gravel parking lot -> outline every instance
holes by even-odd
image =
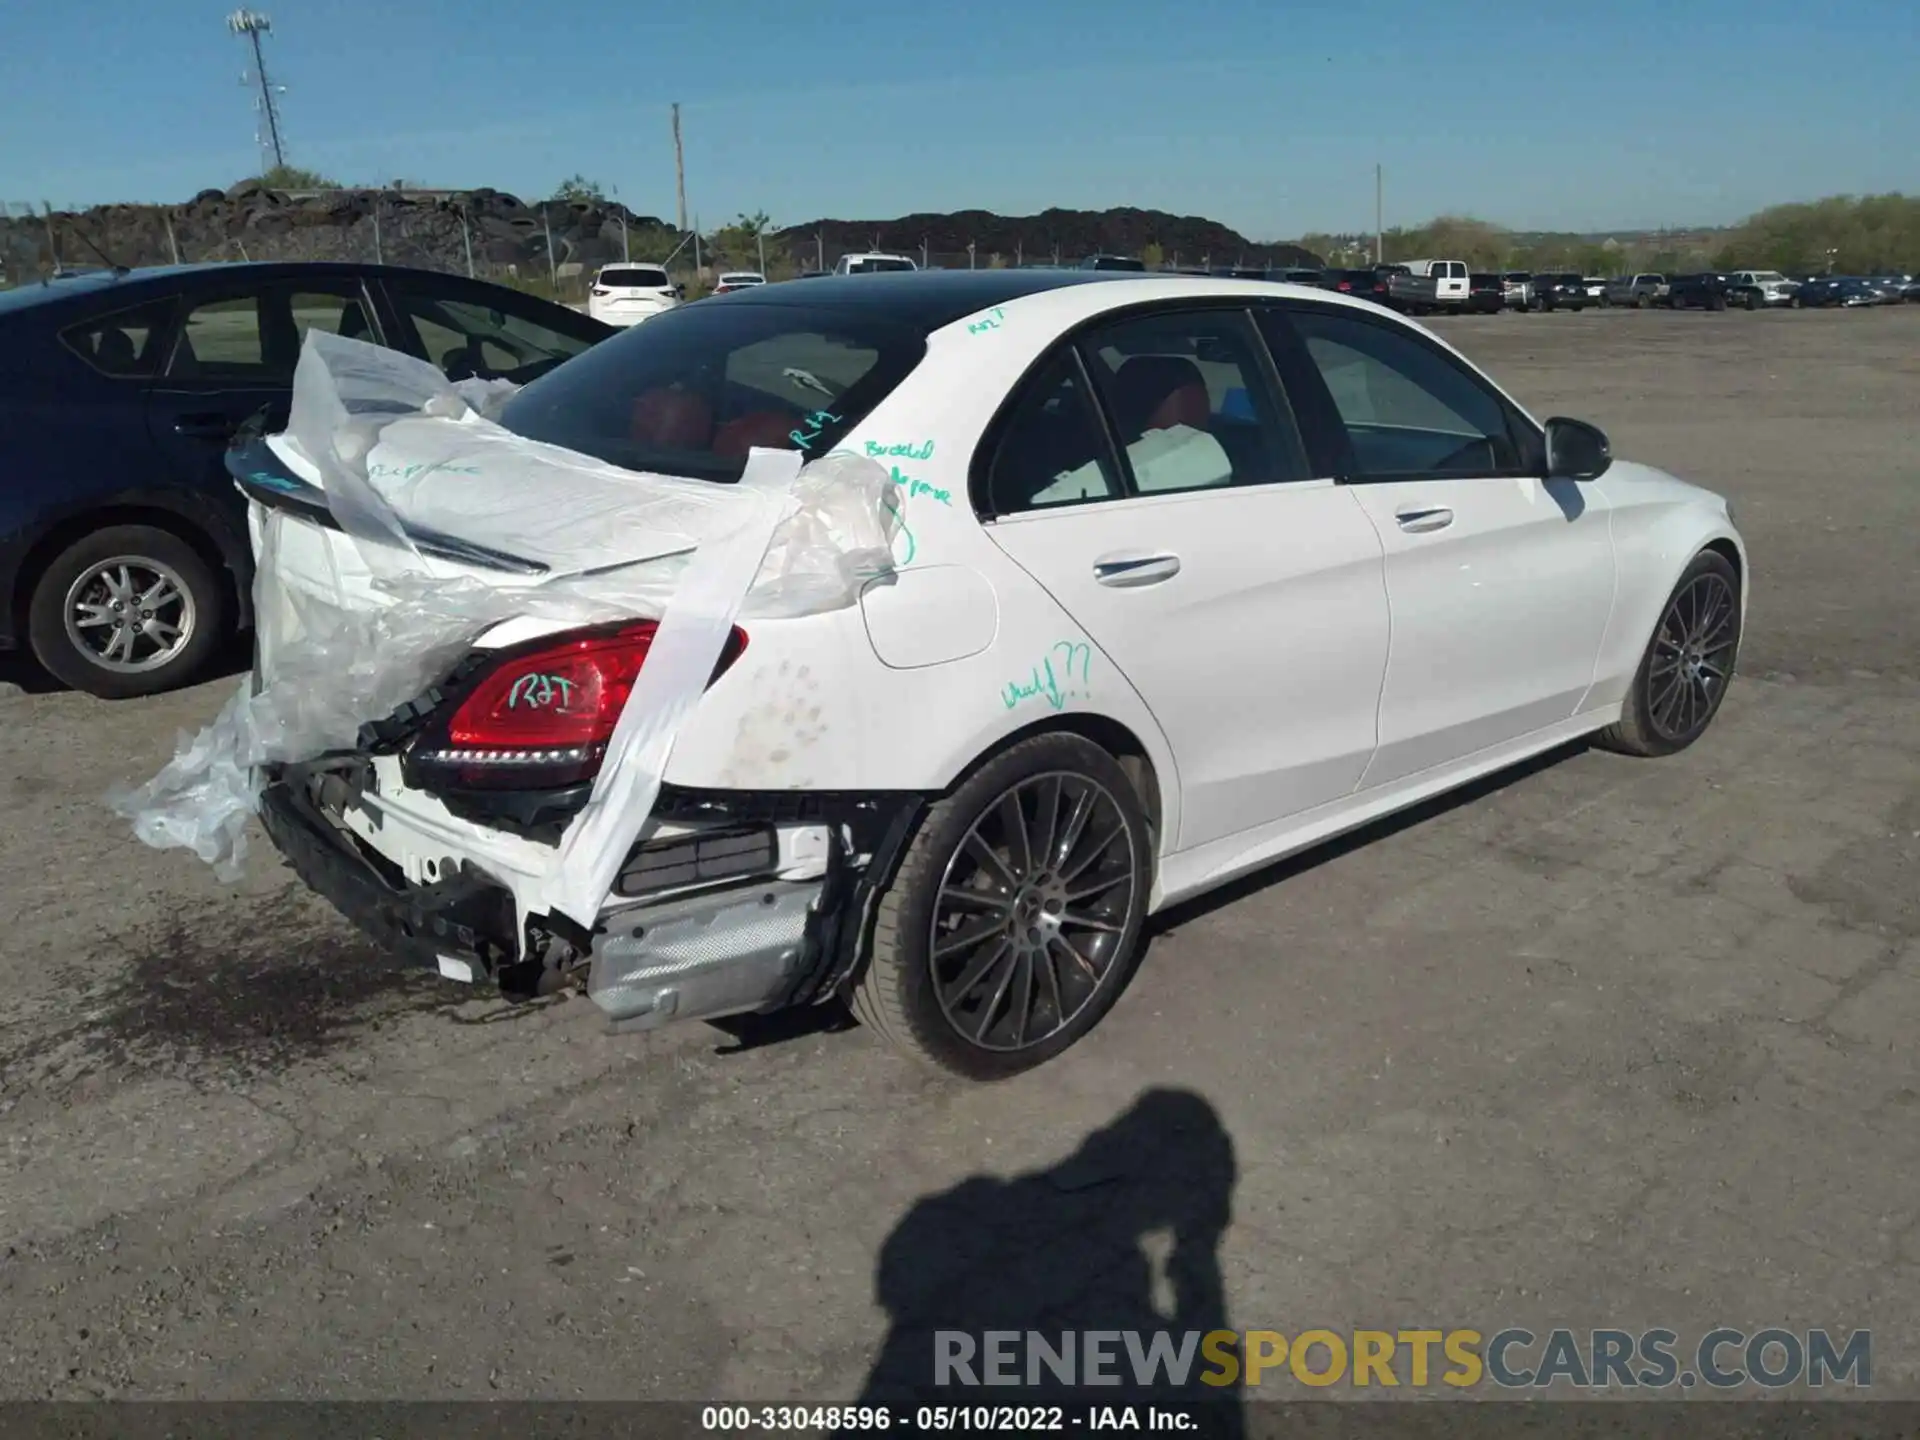
[[[1706,741],[1664,763],[1577,750],[1170,915],[1113,1017],[1062,1061],[1001,1087],[963,1087],[920,1072],[864,1032],[770,1026],[611,1037],[582,998],[511,1010],[388,966],[257,847],[244,883],[226,888],[188,856],[144,850],[97,800],[111,781],[148,777],[234,683],[122,706],[48,690],[17,664],[0,705],[0,774],[12,819],[0,836],[0,1396],[658,1397],[844,1400],[931,1359],[911,1336],[923,1326],[1470,1327],[1871,1327],[1876,1394],[1920,1393],[1920,1031],[1920,306],[1861,313],[1493,315],[1436,324],[1535,410],[1597,421],[1624,453],[1730,493],[1752,547],[1755,591],[1740,679]],[[1179,1318],[1153,1319],[1158,1269],[1174,1274]]]

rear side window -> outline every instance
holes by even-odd
[[[151,378],[159,372],[166,332],[174,309],[172,300],[151,303],[89,320],[65,330],[60,336],[65,345],[94,369],[117,378]]]
[[[668,287],[671,282],[665,271],[657,268],[633,267],[602,270],[597,281],[602,287],[619,288],[638,288],[659,289]]]
[[[1293,419],[1269,390],[1260,361],[1260,342],[1245,312],[1194,311],[1157,313],[1121,320],[1089,332],[1081,341],[1082,355],[1103,400],[1135,492],[1148,494],[1308,479],[1310,471]]]
[[[292,373],[291,357],[279,357],[287,363],[276,365],[269,362],[260,295],[252,294],[212,299],[193,306],[187,314],[167,369],[171,377],[255,381],[283,378]]]
[[[1064,352],[1025,383],[997,443],[989,472],[988,505],[993,514],[1007,514],[1118,497],[1125,493],[1113,469],[1097,412],[1070,354]]]
[[[517,394],[502,411],[501,424],[519,435],[582,452],[624,468],[727,482],[740,478],[749,448],[797,449],[810,459],[826,453],[908,375],[926,352],[923,338],[872,315],[789,305],[696,305],[672,310],[601,344]]]

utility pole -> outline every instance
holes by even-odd
[[[1383,263],[1383,167],[1377,162],[1376,167],[1376,241],[1375,264]]]
[[[682,233],[686,233],[688,220],[684,174],[684,164],[679,103],[674,103],[671,108],[672,118],[672,130],[676,162],[676,182],[678,226]]]
[[[229,32],[248,41],[253,59],[252,80],[260,92],[256,107],[263,117],[266,133],[258,138],[263,144],[263,151],[271,154],[273,167],[279,168],[285,165],[283,142],[275,96],[284,90],[270,81],[264,63],[262,37],[272,31],[270,17],[241,8],[226,18]],[[242,75],[242,84],[248,83],[250,77]]]

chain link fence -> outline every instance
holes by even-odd
[[[774,280],[833,268],[841,256],[874,250],[908,256],[924,268],[977,269],[1079,264],[1085,247],[1067,247],[1041,229],[1026,237],[1002,224],[991,245],[946,231],[937,250],[928,235],[790,230],[755,234],[728,226],[712,236],[695,235],[610,202],[552,200],[529,205],[495,191],[349,190],[282,192],[253,184],[204,192],[182,205],[110,205],[81,210],[42,202],[0,201],[0,284],[32,283],[58,273],[89,268],[240,261],[324,261],[370,263],[465,274],[575,304],[583,303],[593,273],[603,264],[626,261],[664,265],[689,296],[704,292],[726,270],[755,270]],[[1138,254],[1151,268],[1169,268],[1301,263],[1260,249],[1188,254],[1149,243]]]

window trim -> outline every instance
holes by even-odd
[[[1389,484],[1486,479],[1545,478],[1545,433],[1487,375],[1410,325],[1359,312],[1353,307],[1292,300],[1268,302],[1260,307],[1280,321],[1286,354],[1283,376],[1290,390],[1299,384],[1310,398],[1315,415],[1314,431],[1326,430],[1337,458],[1333,475],[1337,483],[1349,485]],[[1345,420],[1292,317],[1304,313],[1331,315],[1398,336],[1419,347],[1492,396],[1505,421],[1509,439],[1520,458],[1516,465],[1467,474],[1450,471],[1409,471],[1375,475],[1361,474]],[[1274,338],[1262,330],[1270,351],[1275,349]],[[1283,357],[1275,350],[1275,363],[1280,364]]]
[[[1139,500],[1183,500],[1215,494],[1244,494],[1248,489],[1325,484],[1333,473],[1321,468],[1313,441],[1280,372],[1270,346],[1257,321],[1257,308],[1236,295],[1152,300],[1114,307],[1072,324],[1047,345],[1009,387],[978,436],[969,462],[967,487],[970,507],[981,524],[1080,512],[1083,508]],[[1259,486],[1208,487],[1144,494],[1138,491],[1104,399],[1081,355],[1081,341],[1094,329],[1156,315],[1208,312],[1239,314],[1254,341],[1255,369],[1284,418],[1292,420],[1311,473],[1296,480],[1275,480]],[[1027,510],[998,511],[992,504],[991,471],[1002,438],[1028,386],[1066,350],[1073,356],[1073,380],[1084,387],[1099,422],[1104,458],[1121,484],[1121,492],[1107,497]]]

